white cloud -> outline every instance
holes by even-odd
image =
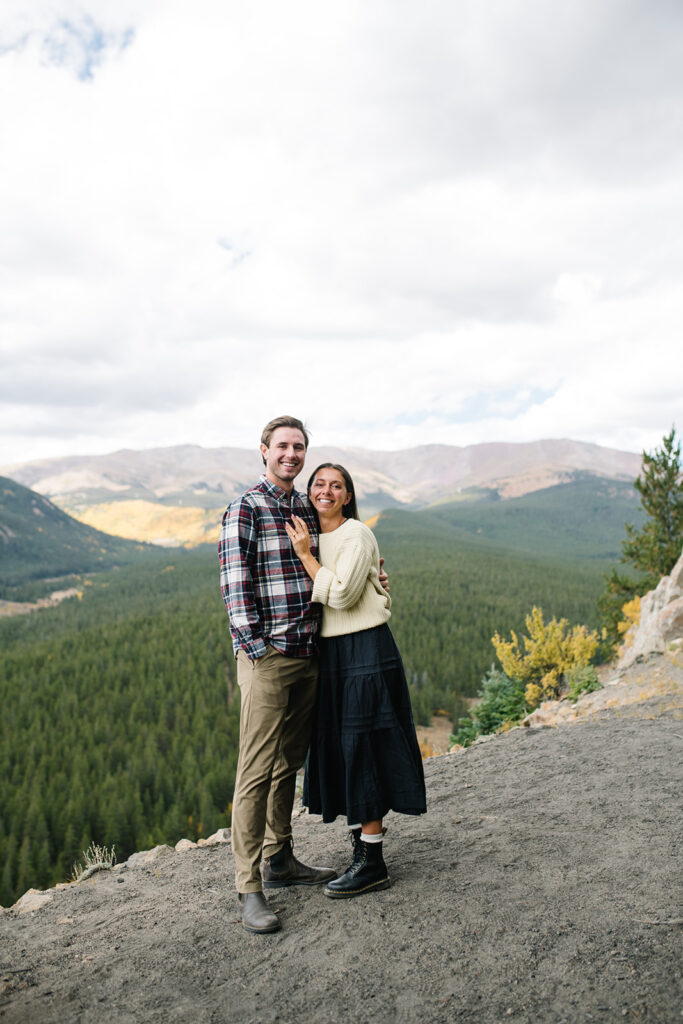
[[[285,410],[306,416],[318,441],[384,447],[569,436],[635,449],[656,443],[673,420],[681,427],[683,383],[680,350],[683,90],[677,54],[683,11],[668,0],[583,1],[551,11],[539,0],[350,4],[199,1],[110,5],[106,0],[11,3],[0,26],[0,89],[13,97],[0,116],[0,149],[5,155],[0,200],[0,464],[43,455],[180,442],[252,444],[266,418]]]

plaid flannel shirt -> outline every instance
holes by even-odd
[[[311,534],[311,549],[317,558],[317,522],[312,508],[306,496],[294,490],[290,495],[262,475],[257,484],[231,503],[224,514],[219,544],[220,579],[223,598],[229,615],[234,654],[241,648],[252,661],[265,654],[267,643],[289,657],[306,657],[316,653],[322,608],[311,603],[312,582],[295,552],[283,525],[295,514],[305,521]]]

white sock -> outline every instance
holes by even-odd
[[[382,842],[384,837],[382,831],[378,834],[368,834],[361,832],[361,840],[364,842],[369,844],[380,843]]]

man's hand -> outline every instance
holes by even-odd
[[[380,584],[385,591],[389,592],[390,589],[389,584],[389,578],[386,572],[383,567],[384,563],[384,558],[380,556],[380,563],[379,580]]]

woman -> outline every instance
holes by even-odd
[[[345,468],[327,462],[316,469],[308,482],[308,496],[320,518],[319,549],[322,564],[311,554],[309,534],[305,523],[295,515],[287,529],[293,547],[313,582],[312,600],[323,605],[317,709],[304,783],[304,804],[328,822],[345,813],[354,843],[354,860],[342,877],[328,883],[323,893],[334,898],[347,898],[391,886],[382,852],[383,818],[389,810],[415,815],[426,812],[424,777],[402,662],[387,623],[390,616],[390,598],[379,582],[379,551],[373,532],[358,519],[353,482]]]

